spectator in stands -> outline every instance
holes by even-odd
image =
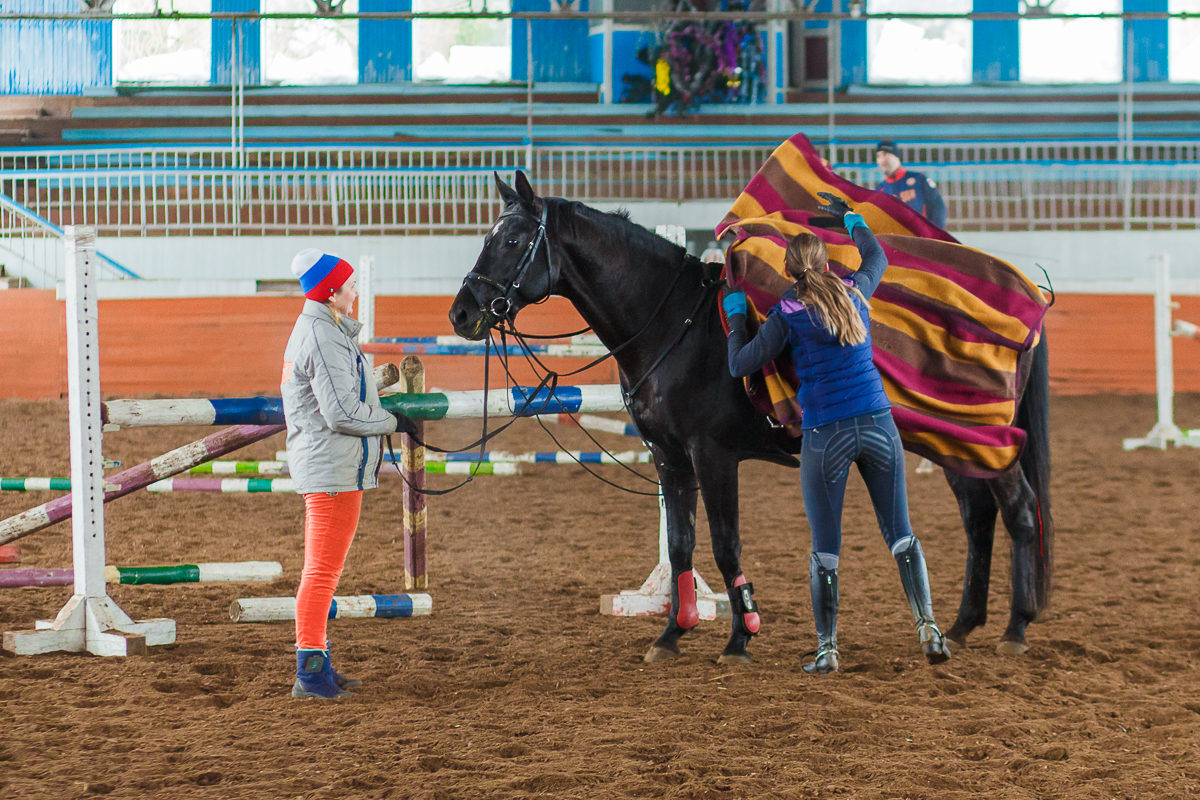
[[[331,666],[326,627],[330,605],[359,521],[363,490],[376,487],[382,459],[382,437],[395,431],[416,432],[409,418],[382,409],[374,378],[355,339],[362,325],[349,316],[357,299],[356,280],[349,262],[315,249],[303,249],[294,257],[291,267],[307,297],[284,352],[281,391],[287,429],[286,447],[290,474],[305,503],[304,564],[296,599],[296,678],[292,691],[293,697],[330,699],[345,696],[362,682],[339,675]]]
[[[905,169],[902,163],[900,150],[894,141],[884,140],[878,143],[875,154],[876,162],[886,178],[875,188],[897,198],[941,228],[945,227],[947,210],[943,199],[932,180],[922,173]]]
[[[861,254],[861,267],[846,279],[829,270],[825,242],[807,230],[799,233],[789,242],[785,255],[786,270],[795,282],[783,295],[752,338],[746,331],[747,304],[744,292],[730,292],[722,301],[729,322],[728,355],[729,370],[734,377],[752,374],[783,353],[790,350],[800,385],[803,431],[800,478],[804,509],[811,531],[810,586],[818,644],[814,660],[802,666],[807,673],[824,674],[837,671],[838,566],[842,535],[842,506],[851,464],[855,465],[867,486],[882,534],[896,560],[923,650],[930,664],[944,663],[951,654],[934,620],[925,557],[909,521],[902,445],[878,369],[873,365],[868,300],[880,283],[887,264],[885,253],[863,219],[835,194],[820,192],[828,204],[819,207],[843,225]]]

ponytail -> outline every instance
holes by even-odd
[[[787,272],[795,279],[798,299],[819,312],[821,325],[844,346],[863,344],[867,338],[867,330],[850,296],[852,290],[866,304],[866,300],[856,287],[851,289],[836,274],[827,271],[828,253],[824,242],[810,232],[802,231],[791,240],[784,255]]]

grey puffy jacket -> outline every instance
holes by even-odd
[[[355,339],[362,325],[349,317],[336,324],[327,305],[307,299],[285,350],[281,389],[287,432],[288,467],[298,493],[354,491],[376,487],[382,455],[381,436],[396,431],[396,419],[381,407],[374,378]]]

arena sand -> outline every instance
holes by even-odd
[[[291,624],[231,624],[227,606],[237,596],[291,594],[301,569],[301,501],[295,496],[134,495],[107,506],[109,563],[127,565],[263,559],[282,561],[286,578],[273,584],[112,587],[111,594],[134,618],[166,616],[178,621],[178,642],[143,657],[108,659],[71,654],[0,658],[0,792],[11,798],[913,798],[1185,798],[1200,795],[1200,522],[1200,450],[1122,452],[1121,438],[1146,434],[1154,420],[1152,397],[1091,396],[1053,398],[1053,481],[1057,571],[1053,607],[1029,632],[1031,648],[1023,658],[993,651],[1008,615],[1007,538],[998,534],[989,623],[946,665],[932,669],[921,659],[893,560],[878,535],[861,482],[852,482],[845,517],[840,631],[842,673],[817,679],[798,670],[813,641],[806,574],[809,549],[795,471],[754,462],[742,466],[743,561],[763,609],[764,631],[752,642],[753,666],[718,666],[728,623],[704,623],[685,639],[679,661],[646,666],[640,658],[662,626],[661,619],[613,619],[597,614],[600,594],[639,585],[656,559],[657,510],[653,499],[622,494],[573,467],[533,466],[520,478],[481,477],[456,494],[431,499],[429,557],[434,616],[408,620],[333,620],[334,663],[367,685],[340,702],[293,701],[288,694],[294,667]],[[959,599],[965,547],[952,495],[940,475],[914,475],[909,464],[913,521],[928,553],[938,621],[948,628]],[[68,474],[65,402],[1,402],[0,475],[18,477]],[[399,480],[390,476],[369,496],[340,592],[389,594],[402,588]],[[204,429],[155,429],[108,434],[104,453],[129,465],[204,435]],[[3,590],[0,630],[22,629],[55,614],[70,594],[62,588]],[[70,526],[61,525],[22,540],[26,566],[69,566]],[[552,443],[533,421],[521,421],[496,444],[503,449],[548,449]],[[432,424],[429,436],[441,443],[467,442],[476,434],[469,423]],[[4,493],[0,509],[6,517],[51,495]],[[696,565],[709,580],[718,579],[702,523]],[[1200,426],[1200,396],[1178,397],[1177,418]],[[242,454],[269,459],[282,442],[278,436]],[[566,446],[591,448],[577,430],[562,437]],[[626,450],[629,440],[605,435],[604,444]],[[604,475],[643,487],[607,466]]]

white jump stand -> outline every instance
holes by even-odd
[[[72,502],[72,535],[74,578],[74,594],[52,622],[37,621],[35,630],[10,631],[3,634],[3,649],[21,656],[56,651],[85,651],[104,656],[144,655],[148,646],[175,642],[175,621],[168,619],[131,620],[107,595],[105,577],[104,507],[104,460],[101,453],[101,434],[96,281],[98,277],[94,228],[66,227],[66,302]]]
[[[1173,348],[1171,338],[1175,336],[1196,337],[1198,329],[1196,325],[1178,320],[1172,326],[1171,315],[1172,310],[1169,255],[1158,254],[1152,257],[1156,263],[1155,317],[1154,325],[1155,339],[1157,411],[1157,421],[1145,437],[1124,439],[1123,446],[1125,450],[1147,447],[1166,449],[1168,445],[1200,447],[1200,431],[1194,430],[1184,432],[1175,424],[1174,415]]]
[[[672,572],[668,553],[666,512],[664,499],[660,493],[659,561],[641,587],[635,590],[624,590],[614,595],[601,595],[600,610],[602,614],[617,616],[639,616],[666,615],[670,610],[672,591]],[[727,617],[731,614],[727,593],[714,593],[697,571],[692,569],[696,587],[697,609],[701,620],[715,620],[718,616]],[[655,230],[656,234],[686,248],[686,228],[676,225],[658,225]]]
[[[671,604],[672,582],[667,543],[667,530],[665,502],[660,493],[659,498],[660,518],[659,541],[659,561],[640,588],[633,590],[623,590],[618,594],[602,595],[600,599],[600,613],[607,615],[625,617],[663,615],[669,613]],[[710,620],[731,615],[727,593],[714,593],[697,571],[692,569],[696,586],[697,608],[700,619]]]

